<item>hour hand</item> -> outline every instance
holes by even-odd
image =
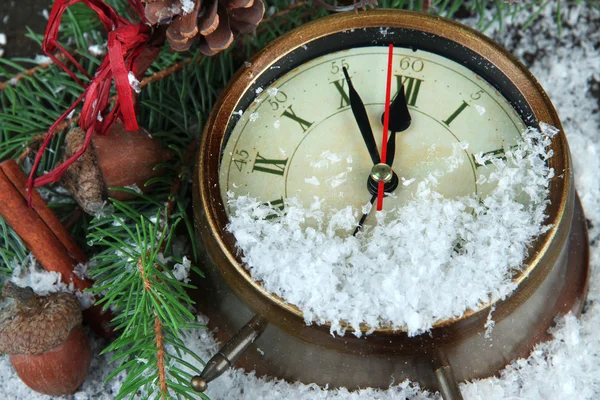
[[[386,164],[392,166],[395,156],[395,134],[406,130],[411,124],[411,118],[404,91],[404,86],[402,85],[399,90],[397,95],[393,100],[390,106],[390,112],[388,129],[391,133],[387,143],[386,154]],[[384,115],[382,115],[382,120],[383,122]]]
[[[357,92],[353,86],[347,70],[344,66],[343,68],[343,72],[349,88],[349,93],[350,105],[361,134],[369,152],[371,158],[374,165],[380,162],[380,157],[376,142],[375,141],[365,106]]]

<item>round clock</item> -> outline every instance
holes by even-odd
[[[488,38],[467,27],[440,17],[404,11],[379,10],[334,15],[305,25],[269,44],[237,73],[218,100],[207,123],[198,157],[194,205],[197,229],[203,240],[206,279],[199,283],[197,298],[202,312],[208,315],[224,346],[192,384],[199,389],[239,358],[238,365],[261,374],[295,381],[345,387],[388,387],[391,383],[411,379],[450,398],[459,397],[455,382],[491,376],[515,358],[526,356],[534,344],[547,338],[547,330],[559,313],[580,312],[587,281],[588,253],[584,218],[574,190],[567,143],[562,131],[551,140],[554,156],[546,162],[557,174],[550,182],[546,224],[552,226],[532,243],[523,269],[512,278],[516,288],[506,299],[486,303],[455,318],[437,321],[427,335],[410,336],[401,329],[364,327],[372,334],[359,338],[354,335],[332,336],[327,325],[306,325],[301,310],[267,291],[245,268],[233,235],[226,230],[229,219],[228,194],[252,197],[282,211],[292,197],[307,205],[317,196],[329,208],[351,206],[364,212],[355,229],[338,235],[356,235],[364,227],[375,224],[375,213],[364,206],[369,202],[380,208],[376,197],[383,197],[383,208],[401,206],[414,196],[418,186],[409,184],[432,173],[453,153],[463,162],[439,179],[438,191],[448,199],[474,193],[483,200],[494,187],[484,177],[494,170],[475,157],[476,153],[502,158],[504,150],[518,142],[525,128],[548,124],[561,130],[560,122],[546,94],[524,66]],[[485,335],[487,318],[493,308],[495,325],[491,335]],[[381,138],[382,125],[388,126],[389,140]]]

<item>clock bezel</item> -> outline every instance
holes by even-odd
[[[196,184],[200,198],[195,200],[197,220],[202,225],[200,231],[212,236],[215,244],[208,249],[223,278],[236,294],[250,305],[254,310],[273,322],[286,326],[293,323],[280,321],[287,317],[294,321],[303,320],[301,311],[278,297],[267,292],[259,283],[254,281],[243,266],[233,235],[225,231],[227,217],[219,185],[219,165],[227,134],[235,123],[234,112],[251,102],[256,88],[276,79],[299,64],[290,61],[289,54],[298,54],[306,45],[310,49],[316,41],[335,35],[342,35],[353,29],[389,27],[402,32],[417,32],[420,38],[437,38],[461,50],[464,57],[445,57],[461,63],[481,76],[504,95],[522,117],[525,125],[537,125],[543,121],[561,130],[553,141],[554,155],[549,163],[557,172],[550,185],[550,203],[548,208],[550,229],[536,240],[530,251],[531,255],[523,262],[528,266],[513,279],[517,286],[513,297],[503,301],[502,309],[495,311],[494,319],[503,318],[517,305],[510,302],[521,302],[528,298],[545,279],[552,267],[551,263],[539,263],[543,257],[554,259],[558,257],[562,247],[553,245],[560,225],[570,223],[565,216],[565,210],[572,187],[568,148],[559,119],[547,96],[530,72],[509,53],[490,39],[465,26],[449,20],[420,13],[390,10],[376,10],[362,13],[338,14],[309,23],[272,42],[251,60],[249,66],[238,71],[218,100],[207,122],[198,157]],[[483,305],[477,310],[468,311],[462,317],[435,322],[434,328],[447,326],[467,319],[475,314],[489,311],[494,301]],[[475,54],[489,64],[481,66],[483,73],[465,64],[467,55]],[[395,331],[388,327],[378,327],[376,333],[390,333]],[[323,54],[317,52],[302,59],[302,63]],[[285,66],[274,73],[273,65]],[[445,55],[426,47],[420,49]],[[510,94],[515,89],[518,95]]]

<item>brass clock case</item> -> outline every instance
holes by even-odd
[[[250,348],[237,364],[248,370],[292,381],[353,388],[370,386],[384,388],[408,378],[434,390],[441,385],[434,372],[441,365],[451,366],[458,381],[486,377],[494,374],[515,358],[527,356],[533,345],[548,338],[547,331],[558,314],[581,310],[587,284],[588,268],[588,244],[584,218],[573,184],[569,150],[562,130],[553,140],[554,155],[548,162],[557,174],[551,181],[547,223],[553,226],[532,244],[523,272],[513,278],[518,288],[507,298],[466,313],[459,318],[437,322],[429,334],[411,337],[404,332],[380,327],[370,335],[359,339],[349,332],[344,337],[331,337],[328,326],[306,325],[300,310],[268,292],[246,272],[236,247],[234,237],[224,229],[228,221],[219,185],[219,161],[233,112],[239,109],[240,101],[260,76],[295,50],[318,39],[346,31],[380,27],[399,28],[435,36],[462,47],[488,61],[507,81],[496,84],[515,87],[530,112],[535,124],[543,122],[562,129],[560,121],[548,97],[529,71],[505,50],[483,35],[451,20],[426,14],[392,10],[377,10],[365,12],[333,15],[305,25],[269,44],[235,75],[218,100],[207,123],[198,155],[195,180],[194,207],[197,230],[201,237],[205,251],[203,268],[207,278],[197,282],[199,288],[194,295],[202,312],[210,317],[210,326],[218,328],[217,336],[224,343],[253,317],[260,316],[269,324],[253,346],[261,349]],[[485,325],[492,306],[495,326],[488,337],[485,333]]]

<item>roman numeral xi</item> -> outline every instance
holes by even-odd
[[[349,96],[346,91],[345,87],[346,83],[345,79],[339,79],[339,80],[331,82],[337,90],[340,96],[340,104],[338,108],[339,109],[341,109],[345,107],[350,105],[350,100]]]

